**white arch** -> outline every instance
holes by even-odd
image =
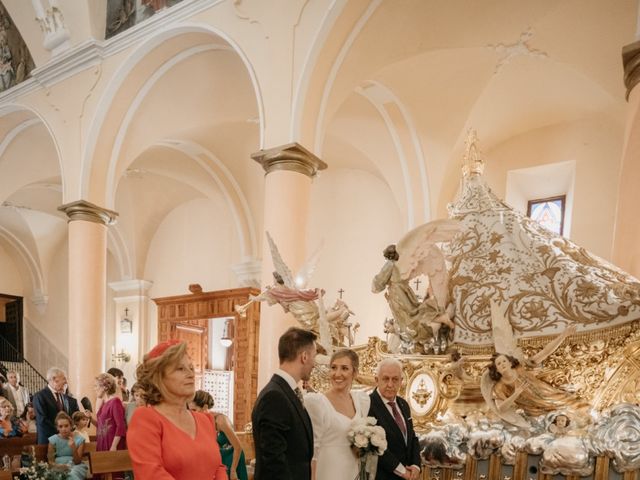
[[[422,192],[424,216],[423,220],[427,222],[431,220],[430,193],[428,183],[428,178],[425,158],[421,143],[418,137],[417,129],[409,110],[403,102],[396,96],[394,92],[385,85],[377,81],[368,81],[367,83],[382,91],[386,97],[391,99],[401,113],[408,132],[409,132],[420,175],[420,183]]]
[[[91,175],[94,166],[92,161],[94,156],[96,145],[105,120],[111,108],[113,100],[130,74],[146,56],[150,52],[168,39],[181,35],[191,33],[206,33],[220,38],[228,44],[238,55],[244,64],[254,89],[258,109],[260,148],[264,146],[264,104],[257,76],[249,58],[234,39],[218,28],[205,24],[193,22],[186,22],[176,27],[162,30],[135,49],[113,75],[114,80],[105,91],[100,100],[88,134],[81,163],[81,173],[80,192],[75,192],[79,198],[88,198]]]
[[[134,279],[133,273],[134,271],[129,250],[125,241],[120,231],[119,225],[115,224],[110,226],[107,230],[107,234],[110,246],[118,265],[120,272],[119,279]]]
[[[113,208],[115,197],[114,199],[117,182],[116,175],[116,169],[122,146],[130,124],[143,101],[147,95],[159,80],[172,68],[179,63],[195,55],[209,51],[220,50],[229,50],[228,47],[213,45],[200,45],[181,52],[176,55],[167,61],[147,79],[134,98],[126,112],[116,136],[110,158],[106,181],[106,202],[107,208]]]
[[[313,72],[313,68],[337,18],[339,17],[347,4],[347,0],[336,1],[327,9],[326,13],[314,38],[312,44],[304,61],[301,74],[294,88],[291,117],[290,132],[289,136],[291,141],[297,140],[300,136],[300,129],[305,102],[308,91],[308,86]]]
[[[377,100],[375,96],[370,94],[365,88],[358,87],[355,92],[360,95],[372,104],[383,120],[391,137],[399,159],[402,175],[407,207],[407,230],[413,229],[414,223],[413,190],[411,184],[411,178],[407,158],[397,130],[383,104]]]
[[[375,11],[382,3],[382,0],[373,0],[369,5],[367,9],[359,19],[350,33],[335,60],[326,82],[321,101],[316,127],[314,151],[321,157],[324,134],[325,129],[323,125],[330,93],[339,71],[348,53],[359,34]]]
[[[244,258],[257,258],[258,254],[257,241],[254,224],[248,203],[238,183],[224,163],[210,151],[195,142],[180,140],[167,139],[154,145],[167,147],[181,152],[193,160],[209,174],[222,193],[231,211]]]
[[[47,130],[54,146],[56,152],[62,185],[63,197],[63,203],[64,201],[65,183],[64,166],[62,161],[62,157],[58,143],[52,129],[41,113],[33,107],[14,103],[9,103],[0,106],[0,118],[6,115],[22,111],[26,111],[36,116],[37,118]],[[10,137],[10,141],[4,146],[0,156],[4,153],[4,149],[18,136],[18,134],[36,124],[36,122],[30,123],[31,119],[23,122],[12,130],[5,138],[2,143],[13,133],[13,136]],[[19,132],[15,130],[19,128]]]
[[[7,229],[0,224],[0,238],[3,238],[18,254],[24,262],[30,275],[33,292],[40,292],[44,295],[46,295],[46,287],[42,271],[38,263],[25,244],[20,239]]]

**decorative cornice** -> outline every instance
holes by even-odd
[[[113,282],[108,283],[108,285],[113,291],[117,293],[130,292],[137,292],[141,295],[145,294],[149,290],[153,284],[153,282],[145,280],[135,279],[125,280]]]
[[[260,151],[251,155],[251,158],[260,163],[267,174],[277,170],[285,170],[297,172],[313,178],[319,171],[327,168],[327,164],[321,160],[312,153],[297,143],[292,143]]]
[[[259,288],[260,284],[261,268],[262,264],[260,260],[251,259],[232,265],[231,268],[236,275],[241,286]]]
[[[69,218],[69,222],[79,220],[108,225],[114,224],[118,215],[116,212],[100,207],[84,200],[78,200],[58,207],[58,210],[64,212]]]
[[[100,64],[103,60],[140,43],[146,37],[151,34],[173,26],[207,9],[225,1],[223,0],[185,0],[180,3],[157,13],[148,19],[107,40],[98,40],[91,38],[60,53],[52,56],[48,62],[32,70],[30,78],[0,94],[0,103],[11,103],[16,99],[37,90],[48,88],[93,66]]]
[[[627,45],[622,48],[622,58],[624,70],[624,83],[627,89],[626,92],[626,99],[628,100],[630,94],[633,89],[640,81],[640,40],[639,40]]]

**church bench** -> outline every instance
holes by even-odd
[[[104,474],[103,479],[106,480],[112,480],[112,474],[117,472],[128,471],[132,470],[132,465],[128,450],[118,450],[116,451],[103,451],[99,452],[95,451],[89,452],[89,461],[90,471],[92,475],[99,474]]]

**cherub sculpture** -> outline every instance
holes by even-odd
[[[492,327],[496,351],[487,370],[483,374],[481,382],[481,391],[486,402],[492,411],[505,421],[519,427],[529,429],[532,425],[516,410],[521,410],[529,416],[536,416],[564,408],[585,409],[590,406],[570,393],[559,389],[536,377],[533,368],[539,365],[558,348],[567,337],[575,333],[576,327],[572,325],[545,346],[539,353],[529,358],[525,358],[522,350],[518,347],[510,324],[497,304],[492,301],[491,308]]]
[[[395,245],[388,246],[383,253],[387,261],[380,271],[373,279],[372,292],[379,293],[386,289],[385,297],[389,304],[395,323],[395,329],[403,343],[402,353],[427,353],[432,350],[439,353],[447,347],[438,335],[441,325],[445,325],[452,329],[453,325],[446,310],[449,303],[447,270],[444,255],[437,244],[451,240],[462,228],[460,222],[453,220],[437,220],[421,226],[408,233]],[[429,290],[432,294],[420,301],[409,284],[412,279],[425,274],[429,279]]]

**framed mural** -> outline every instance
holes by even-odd
[[[0,1],[0,92],[7,90],[28,78],[35,65],[31,55],[21,35],[3,4]]]
[[[183,0],[108,0],[107,5],[106,27],[105,38],[110,38],[145,20],[160,11],[181,2]]]

